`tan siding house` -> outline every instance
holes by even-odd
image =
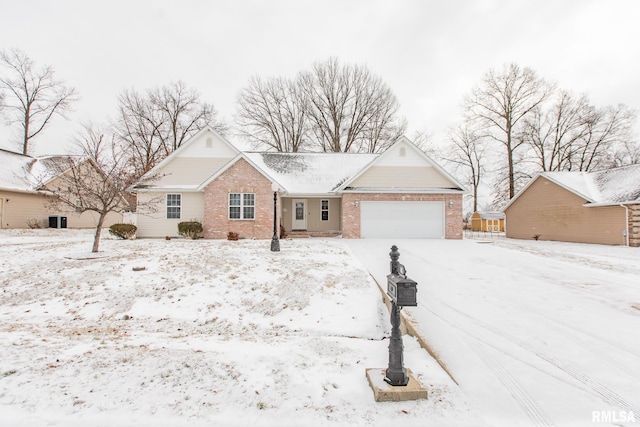
[[[52,203],[53,199],[48,192],[38,190],[43,181],[54,187],[60,178],[55,176],[59,169],[55,166],[58,160],[67,156],[55,156],[36,158],[0,149],[0,162],[4,165],[4,169],[0,174],[0,228],[15,228],[48,227],[50,216],[62,216],[66,218],[66,228],[94,228],[98,222],[98,214],[94,212],[78,212],[73,208]],[[112,212],[107,215],[104,225],[106,227],[123,221],[123,217],[121,213]]]
[[[342,236],[350,238],[369,237],[362,230],[378,230],[396,237],[462,238],[462,195],[465,191],[462,186],[406,138],[402,138],[381,154],[242,152],[212,129],[208,128],[198,133],[141,179],[133,189],[138,195],[138,237],[177,236],[177,223],[187,220],[200,220],[203,225],[205,238],[225,239],[229,232],[238,233],[241,238],[269,239],[274,234],[274,207],[276,212],[276,233],[303,236]],[[149,211],[144,208],[151,200],[154,208]]]
[[[576,172],[549,172],[540,174],[531,180],[529,184],[514,197],[504,210],[506,217],[506,236],[512,238],[550,240],[586,243],[640,246],[640,228],[637,224],[637,213],[640,209],[640,164],[592,173]]]

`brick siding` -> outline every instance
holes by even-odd
[[[204,218],[203,222],[204,238],[221,239],[227,239],[227,233],[231,231],[239,234],[240,238],[270,239],[273,235],[273,194],[270,181],[253,167],[245,159],[240,159],[205,188],[204,195]],[[229,193],[255,193],[255,219],[247,220],[229,219]],[[281,204],[278,200],[278,210]]]

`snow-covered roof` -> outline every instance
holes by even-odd
[[[504,219],[506,215],[502,212],[498,211],[478,211],[478,213],[481,219]]]
[[[36,191],[40,185],[48,182],[60,173],[65,164],[68,160],[70,156],[48,156],[37,158],[2,149],[0,149],[0,178],[0,189],[29,192]]]
[[[306,195],[311,194],[329,194],[338,190],[343,183],[361,170],[378,156],[377,154],[331,153],[287,153],[265,152],[245,152],[244,154],[247,158],[286,190],[290,194]]]
[[[584,198],[590,203],[597,204],[611,204],[640,202],[640,165],[632,165],[595,172],[547,172],[540,174],[550,180]]]
[[[543,177],[585,199],[588,205],[608,205],[640,203],[640,164],[620,167],[596,172],[542,172],[535,177],[507,204],[503,210],[510,206],[538,177]]]

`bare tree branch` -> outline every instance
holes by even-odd
[[[0,76],[0,88],[7,92],[9,96],[4,96],[4,110],[8,111],[7,120],[9,124],[18,123],[22,128],[22,153],[28,156],[31,140],[42,132],[56,114],[65,117],[65,113],[71,110],[71,106],[78,98],[74,88],[66,86],[63,81],[55,79],[53,68],[48,66],[37,69],[31,59],[23,52],[17,49],[0,52],[0,62],[7,71]]]
[[[496,141],[500,142],[506,148],[507,176],[509,199],[515,195],[515,151],[524,144],[524,138],[516,138],[518,126],[523,119],[531,114],[554,92],[555,87],[538,78],[534,71],[529,68],[521,68],[515,64],[508,64],[500,71],[490,70],[484,77],[481,84],[475,87],[465,101],[465,108],[469,117],[491,131],[489,135]]]

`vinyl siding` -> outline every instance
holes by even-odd
[[[306,200],[307,216],[307,231],[332,232],[337,232],[341,231],[341,210],[342,202],[340,198],[300,198]],[[292,231],[293,211],[292,198],[282,198],[282,220],[286,231]],[[322,221],[321,216],[321,200],[329,200],[329,221]]]
[[[586,200],[540,176],[505,210],[506,216],[506,236],[512,238],[531,239],[538,235],[541,240],[546,240],[604,244],[625,244],[623,232],[626,228],[626,213],[624,208],[616,206],[598,207],[584,207]]]
[[[160,169],[157,175],[157,179],[152,181],[153,185],[165,186],[178,185],[199,185],[211,176],[232,159],[231,157],[223,158],[207,158],[185,157],[176,157],[169,163]]]
[[[352,182],[350,186],[358,188],[365,188],[369,187],[378,188],[440,188],[450,188],[454,185],[447,179],[436,169],[430,166],[372,166],[362,175]]]
[[[177,219],[166,219],[166,193],[160,193],[140,192],[138,195],[138,208],[137,217],[138,237],[179,237],[177,225],[181,222],[194,220],[203,222],[204,212],[204,196],[202,192],[181,192],[181,218]],[[176,194],[179,192],[172,192],[169,194]]]
[[[98,219],[98,214],[94,212],[85,212],[80,214],[71,208],[64,206],[50,206],[50,199],[42,195],[35,193],[22,193],[16,192],[0,191],[0,198],[3,199],[0,213],[1,217],[1,228],[29,228],[27,222],[32,220],[39,221],[43,227],[48,227],[48,216],[58,215],[67,217],[67,228],[93,228],[97,225]],[[108,214],[103,226],[108,228],[111,224],[122,222],[122,214],[114,212]],[[9,198],[9,202],[5,201]]]

